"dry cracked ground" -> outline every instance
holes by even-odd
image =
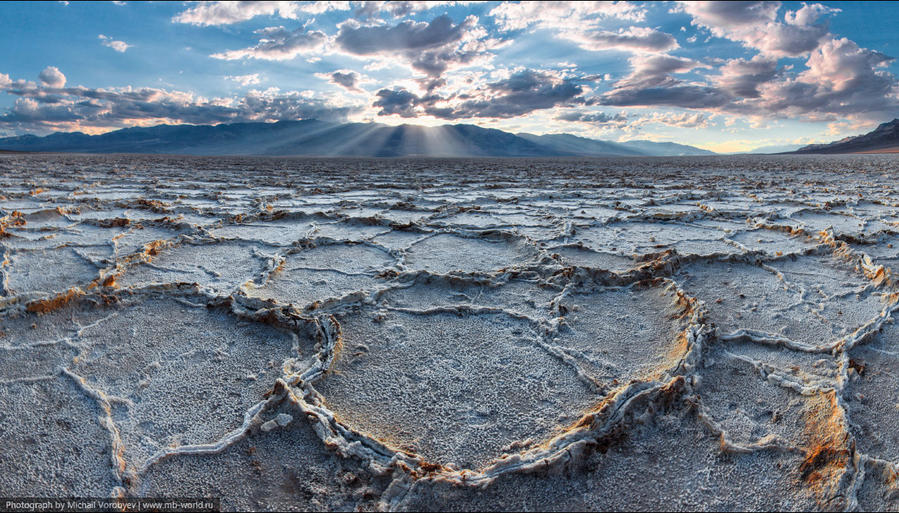
[[[892,157],[753,157],[596,160],[318,160],[7,155],[0,158],[0,271],[0,496],[220,496],[224,509],[421,510],[573,510],[642,509],[899,510],[899,325],[894,323],[899,291],[891,270],[899,264],[899,160]]]

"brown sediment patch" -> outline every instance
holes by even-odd
[[[116,287],[116,279],[117,275],[115,274],[110,274],[104,278],[100,284],[102,285],[100,286],[114,288]]]
[[[102,219],[97,221],[97,225],[104,228],[121,227],[125,227],[130,225],[131,221],[126,218],[117,217],[110,219]]]
[[[280,259],[277,264],[272,270],[270,274],[270,276],[276,275],[277,274],[283,271],[285,267],[286,261],[285,259]]]
[[[155,256],[158,256],[163,249],[174,246],[176,244],[171,241],[162,239],[149,242],[143,245],[139,251],[125,256],[124,258],[120,259],[120,264],[129,264],[147,262],[151,262]],[[123,274],[119,271],[119,275]]]
[[[12,211],[14,212],[0,218],[0,238],[11,236],[7,230],[11,227],[24,226],[26,222],[24,214],[18,211]]]
[[[413,478],[419,478],[436,474],[449,472],[451,470],[443,465],[426,461],[422,461],[418,463],[418,470],[410,472]]]
[[[40,299],[26,303],[26,311],[41,314],[47,313],[65,306],[78,297],[85,294],[81,289],[76,287],[68,290],[58,295],[48,299]]]
[[[671,345],[667,354],[667,362],[656,369],[656,374],[649,377],[655,377],[660,376],[671,369],[674,364],[684,358],[690,348],[690,343],[688,337],[685,332],[681,332],[676,338],[674,343]]]
[[[150,257],[158,255],[160,250],[161,249],[171,245],[171,242],[164,240],[156,240],[144,245],[143,253],[147,256]]]
[[[805,457],[799,468],[801,479],[811,490],[822,507],[837,508],[845,504],[846,499],[844,495],[855,452],[855,443],[848,432],[844,410],[838,403],[835,390],[817,394],[809,401],[803,414],[803,420],[805,427],[803,435],[806,440]]]
[[[150,210],[156,213],[167,213],[170,205],[158,200],[150,200],[142,198],[136,201],[136,204],[142,207]]]
[[[331,361],[326,372],[334,372],[336,364],[345,347],[344,342],[344,338],[342,328],[339,322],[333,315],[329,315],[328,320],[333,330],[328,330],[330,333],[320,333],[321,343],[324,344],[328,342],[325,337],[333,339],[333,343],[331,347],[330,355]]]

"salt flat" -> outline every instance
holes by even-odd
[[[896,264],[899,260],[899,160],[890,155],[596,159],[372,160],[39,155],[2,155],[0,159],[0,446],[0,496],[213,496],[227,509],[417,510],[598,509],[898,510],[899,506],[899,391]]]

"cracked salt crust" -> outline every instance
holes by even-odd
[[[896,509],[899,505],[899,442],[890,428],[899,416],[895,315],[899,294],[891,270],[899,260],[899,190],[882,177],[895,166],[892,157],[747,157],[597,160],[335,160],[7,155],[0,158],[0,250],[3,254],[0,320],[0,489],[13,495],[220,496],[226,509],[827,509]]]

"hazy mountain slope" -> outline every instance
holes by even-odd
[[[648,153],[635,149],[629,148],[619,143],[597,140],[566,134],[559,134],[537,135],[519,132],[518,136],[553,149],[557,151],[575,155],[591,156],[598,155],[623,156],[644,156]]]
[[[791,152],[795,151],[799,149],[799,145],[795,144],[790,145],[772,145],[759,147],[749,151],[744,152],[750,154],[773,154],[780,153]]]
[[[626,147],[642,151],[645,155],[668,156],[685,156],[708,155],[714,155],[716,153],[687,145],[669,142],[657,142],[645,140],[631,140],[620,144]]]
[[[824,154],[847,153],[874,152],[894,149],[899,151],[899,118],[880,125],[873,131],[862,135],[847,138],[827,144],[816,144],[803,147],[792,153],[805,154]]]
[[[204,155],[296,155],[319,156],[394,157],[403,156],[469,157],[484,156],[627,156],[712,154],[700,149],[682,145],[644,141],[617,143],[590,139],[567,134],[542,135],[517,134],[465,124],[428,127],[411,125],[391,126],[374,123],[332,123],[313,120],[270,123],[240,123],[211,126],[197,125],[165,125],[129,128],[92,136],[81,133],[57,133],[42,137],[28,135],[0,139],[0,150],[15,151],[99,153],[158,153]]]

